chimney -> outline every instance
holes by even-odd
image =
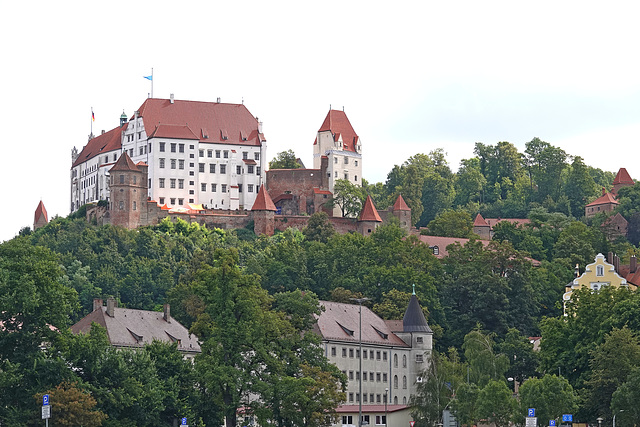
[[[614,257],[613,252],[608,252],[607,258],[607,262],[610,264],[613,264],[614,262]]]
[[[173,104],[174,104],[174,95],[172,92],[170,95],[170,103]]]
[[[93,311],[94,311],[101,308],[103,305],[103,300],[98,298],[95,298],[93,301]]]
[[[170,305],[168,304],[164,304],[163,307],[163,316],[164,320],[168,323],[171,323],[170,310]]]
[[[219,96],[217,99],[217,103],[221,103],[221,99]]]
[[[614,269],[617,274],[619,271],[620,262],[620,258],[616,255],[614,257]]]
[[[579,264],[576,264],[575,268],[574,277],[577,278],[578,278],[580,274],[579,273]]]
[[[111,317],[114,317],[114,310],[117,305],[115,298],[111,297],[110,296],[107,300],[107,307],[106,314]]]
[[[262,133],[262,129],[263,123],[259,121],[258,124],[258,133]]]
[[[602,187],[602,196],[606,195],[606,191],[605,187]]]
[[[105,134],[105,130],[101,130],[101,135],[104,135]]]

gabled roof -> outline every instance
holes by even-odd
[[[489,227],[489,225],[485,220],[480,213],[478,213],[474,220],[473,227]]]
[[[188,135],[188,139],[197,139],[201,142],[246,145],[259,145],[264,140],[264,136],[258,132],[258,121],[248,110],[244,104],[235,104],[177,100],[172,101],[167,99],[148,98],[138,110],[138,116],[143,118],[145,130],[148,135],[155,135],[157,129],[163,133],[167,132],[175,138],[177,137],[169,127],[161,131],[162,126],[183,126],[190,130],[183,129],[178,132],[183,135]]]
[[[359,305],[326,301],[320,301],[320,304],[324,307],[324,311],[317,317],[317,322],[313,329],[324,339],[331,340],[358,343],[360,335],[359,325],[360,319]],[[391,331],[383,319],[378,316],[366,306],[362,306],[362,343],[408,347],[406,343]]]
[[[607,192],[603,189],[603,195],[594,201],[586,205],[588,208],[588,206],[592,206],[608,204],[614,204],[618,205],[619,204],[611,193]]]
[[[251,210],[254,211],[276,211],[277,209],[271,198],[267,192],[265,185],[261,185],[257,195],[253,206]]]
[[[121,149],[121,142],[122,132],[127,129],[127,123],[124,126],[115,128],[98,136],[93,138],[85,145],[75,161],[72,163],[72,168],[98,155]]]
[[[318,132],[330,131],[334,137],[334,141],[337,141],[341,136],[343,143],[343,149],[349,151],[356,152],[355,147],[359,140],[358,136],[351,125],[344,111],[334,110],[330,110]]]
[[[40,201],[35,211],[34,220],[34,224],[38,223],[41,219],[42,219],[44,223],[48,223],[48,215],[45,207],[42,201]]]
[[[370,195],[368,195],[362,210],[360,214],[359,221],[369,221],[382,222],[382,221],[374,205]]]
[[[626,169],[627,168],[620,168],[613,182],[613,185],[622,184],[626,184],[633,185],[635,184],[633,180],[630,176]]]
[[[139,169],[134,163],[125,151],[116,162],[110,171],[139,171]]]
[[[149,136],[149,138],[153,138],[157,137],[161,138],[172,139],[200,140],[200,138],[194,134],[194,132],[186,125],[163,124],[159,124],[153,132]]]
[[[415,294],[413,293],[403,319],[403,332],[422,332],[433,333],[428,324]]]
[[[115,307],[113,317],[106,314],[107,306],[101,306],[70,327],[73,333],[88,333],[94,322],[106,328],[110,343],[117,347],[140,347],[152,343],[154,339],[166,342],[178,342],[178,350],[189,352],[200,352],[200,346],[195,336],[190,334],[186,328],[170,316],[170,322],[165,321],[163,312],[156,312]]]
[[[399,195],[394,204],[392,208],[393,211],[409,211],[411,210],[406,203],[403,198],[402,195]]]

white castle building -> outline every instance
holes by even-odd
[[[120,121],[120,126],[91,139],[79,153],[75,147],[72,151],[71,184],[71,213],[84,204],[109,199],[108,171],[125,150],[134,163],[142,162],[148,165],[148,197],[169,208],[179,207],[188,204],[201,204],[209,208],[230,210],[250,209],[254,202],[260,185],[264,182],[266,155],[266,142],[259,122],[243,104],[234,104],[175,100],[172,95],[170,99],[148,98],[129,120],[123,112]]]

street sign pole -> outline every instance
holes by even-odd
[[[51,409],[49,396],[50,395],[47,394],[43,395],[42,415],[42,419],[45,419],[45,426],[48,427],[48,420],[51,416]]]

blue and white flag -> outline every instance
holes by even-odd
[[[152,82],[153,76],[151,75],[149,76],[144,76],[142,77],[148,80],[151,80]]]

